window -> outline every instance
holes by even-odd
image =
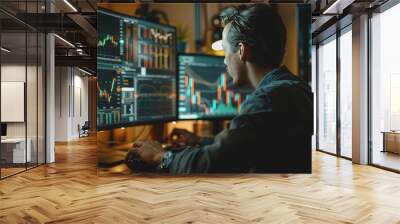
[[[371,122],[371,133],[372,147],[371,162],[376,165],[387,167],[393,169],[400,170],[400,76],[400,65],[399,60],[400,44],[398,40],[400,39],[400,31],[397,27],[400,20],[400,3],[381,13],[373,15],[371,19],[371,107],[370,116]]]
[[[21,22],[10,16],[0,11],[1,20],[0,27],[0,76],[1,90],[0,105],[2,132],[2,138],[0,146],[0,179],[10,176],[45,163],[45,60],[46,56],[45,47],[46,41],[45,34],[37,30],[29,28]],[[6,6],[17,7],[21,10],[21,16],[24,12],[31,13],[39,13],[44,2],[40,1],[30,2],[0,1],[0,7]]]
[[[340,154],[345,157],[352,158],[352,37],[351,26],[344,30],[342,35],[340,37],[340,102]]]
[[[318,149],[332,153],[336,153],[337,143],[336,103],[337,88],[336,87],[337,78],[336,65],[336,36],[334,36],[319,46],[318,51],[318,96]]]
[[[316,136],[317,128],[316,130],[317,122],[316,116],[317,114],[317,95],[316,97],[317,89],[316,82],[317,70],[316,72],[317,66],[317,61],[316,46],[312,46],[312,63],[311,61],[312,67],[312,83],[313,101],[313,115],[314,113],[313,128],[314,132],[312,138],[312,148],[313,150],[317,149],[316,142]]]

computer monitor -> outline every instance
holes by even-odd
[[[223,57],[206,55],[192,54],[181,54],[178,56],[179,66],[179,77],[178,81],[179,89],[179,100],[178,113],[179,119],[220,119],[224,118],[228,119],[233,117],[238,114],[241,104],[252,90],[248,87],[237,88],[233,84],[233,80],[226,71],[226,67]]]
[[[6,137],[7,135],[7,124],[5,123],[1,123],[1,137]]]
[[[98,32],[97,55],[97,85],[98,91],[97,114],[97,127],[101,130],[157,121],[168,121],[177,119],[177,115],[176,58],[176,28],[171,26],[146,21],[138,18],[126,16],[106,10],[100,9],[98,13],[98,21],[97,26]]]

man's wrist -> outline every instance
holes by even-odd
[[[157,168],[158,168],[158,170],[162,171],[166,171],[168,170],[171,163],[173,159],[174,155],[171,151],[166,151],[168,152],[164,152],[160,163]]]

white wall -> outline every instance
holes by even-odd
[[[25,69],[26,69],[25,65],[11,64],[7,65],[2,65],[1,68],[1,80],[4,81],[12,81],[25,82],[25,76],[26,72]],[[25,135],[25,123],[23,122],[18,122],[16,123],[7,123],[7,137],[24,137]],[[7,110],[7,108],[1,108],[1,110]]]
[[[68,73],[68,67],[56,67],[55,70],[55,141],[67,141],[68,139],[69,127],[68,122],[69,112],[68,110],[69,106],[68,102],[69,98],[69,85],[70,83]]]
[[[55,141],[70,141],[79,137],[78,128],[78,124],[83,125],[85,121],[88,121],[88,78],[82,75],[85,75],[75,68],[69,67],[56,67],[55,100]]]
[[[45,133],[44,128],[45,123],[44,116],[44,93],[43,84],[44,86],[43,78],[42,67],[37,67],[35,66],[15,63],[11,64],[3,64],[1,67],[1,82],[22,82],[26,83],[26,108],[25,105],[21,108],[24,114],[26,109],[26,121],[20,122],[7,122],[7,138],[24,138],[26,136],[30,141],[32,153],[32,161],[35,162],[38,157],[40,163],[44,163],[44,159],[45,141],[44,137]],[[7,108],[2,107],[1,109],[3,113],[13,113],[9,107]],[[3,98],[8,96],[2,96]],[[37,153],[40,155],[37,157]]]
[[[25,64],[23,65],[15,64],[1,65],[1,81],[6,82],[26,82],[25,78],[26,74],[26,69]],[[7,136],[10,137],[25,137],[25,122],[13,122],[9,123],[8,121],[7,126]],[[29,75],[33,69],[37,69],[32,66],[28,66],[27,69]],[[34,93],[27,92],[27,96],[31,98],[34,94],[36,97],[36,89]],[[32,120],[29,113],[28,115],[28,121]],[[6,108],[1,108],[2,111],[8,109]],[[31,100],[26,99],[30,102]]]

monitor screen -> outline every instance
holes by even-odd
[[[97,124],[99,130],[127,126],[145,122],[173,120],[177,118],[176,85],[176,31],[175,27],[149,22],[133,17],[124,16],[105,10],[98,10],[97,75],[98,100],[97,105]]]
[[[231,118],[238,114],[241,104],[252,90],[247,87],[238,88],[234,87],[232,78],[227,73],[223,57],[204,55],[200,55],[180,54],[179,59],[179,119],[203,119],[226,118]]]
[[[7,124],[5,123],[1,123],[1,136],[7,136]]]

